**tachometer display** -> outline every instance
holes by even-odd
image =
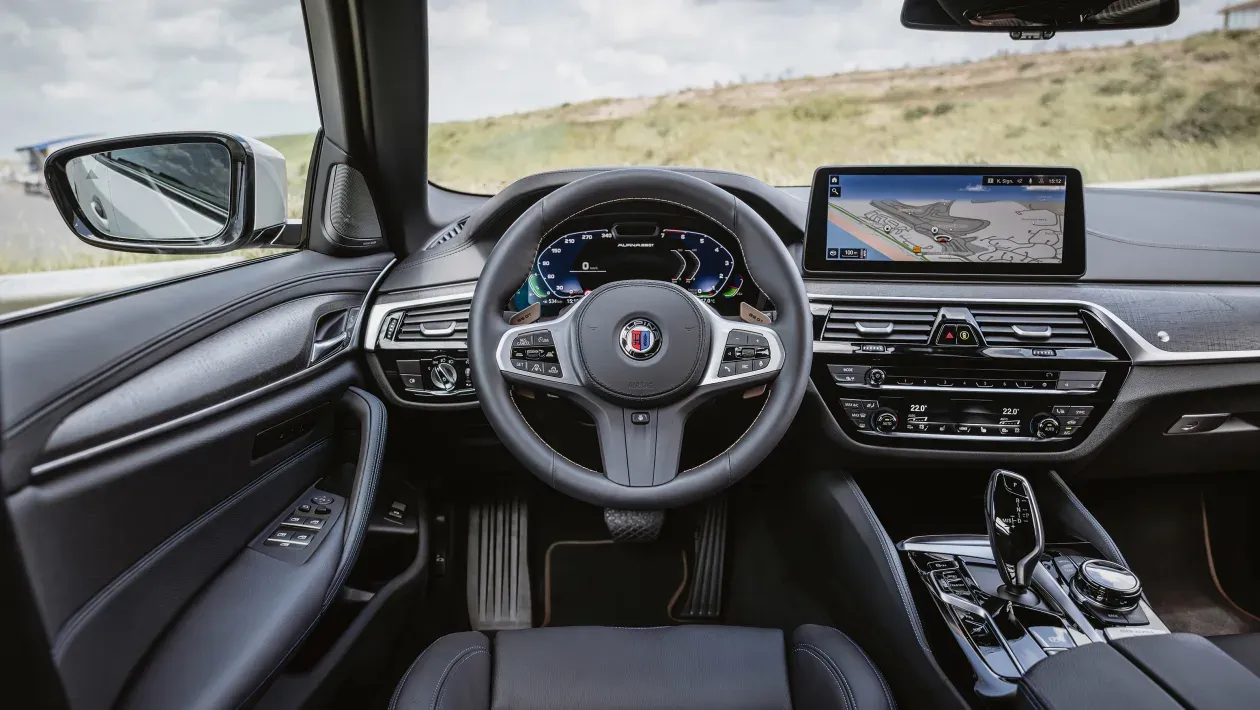
[[[720,293],[730,279],[734,260],[730,252],[712,237],[698,232],[667,229],[652,237],[618,237],[608,230],[596,230],[566,234],[543,248],[537,258],[535,272],[539,284],[552,297],[570,302],[608,282],[630,279],[647,279],[673,282],[703,298],[711,298]]]
[[[510,310],[520,310],[536,303],[542,306],[544,316],[554,315],[592,291],[608,283],[633,279],[651,280],[674,283],[712,305],[723,315],[736,313],[740,302],[756,291],[746,279],[742,262],[725,243],[703,232],[685,228],[691,226],[686,218],[681,218],[665,230],[649,222],[629,222],[613,225],[610,220],[589,219],[589,229],[569,232],[543,242],[528,278],[511,300]]]

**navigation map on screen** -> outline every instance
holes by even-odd
[[[827,175],[827,198],[826,261],[905,261],[1034,264],[1058,264],[1063,262],[1063,236],[1067,194],[1067,177],[1062,175],[963,175],[835,174]]]

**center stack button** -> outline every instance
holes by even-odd
[[[886,373],[881,369],[877,368],[873,368],[866,373],[866,382],[869,386],[878,387],[882,385],[886,378]]]
[[[896,430],[898,423],[897,413],[890,409],[885,408],[875,412],[872,417],[872,427],[878,432],[887,434],[892,433]]]

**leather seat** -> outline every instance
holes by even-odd
[[[665,708],[684,710],[764,710],[796,709],[889,710],[896,707],[892,692],[866,654],[844,634],[830,627],[802,626],[793,633],[791,647],[786,647],[780,630],[713,626],[683,626],[651,628],[566,627],[497,632],[492,640],[480,632],[457,633],[440,638],[419,656],[401,680],[390,703],[390,710],[594,710]]]

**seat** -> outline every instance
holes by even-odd
[[[1207,638],[1228,655],[1232,657],[1254,674],[1260,677],[1260,633],[1250,633],[1211,637]]]
[[[561,627],[498,632],[492,640],[481,632],[456,633],[438,639],[415,660],[396,688],[389,710],[606,710],[664,708],[675,710],[779,710],[795,709],[890,710],[896,707],[891,690],[866,654],[843,633],[824,626],[803,626],[794,631],[790,648],[786,648],[781,630],[714,626],[682,626],[651,628]]]

